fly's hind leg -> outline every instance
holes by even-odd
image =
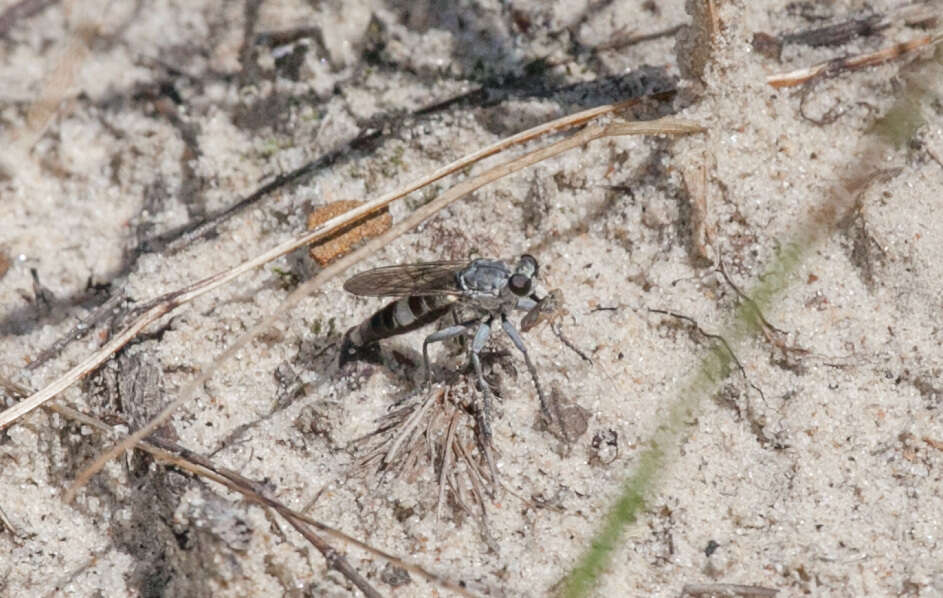
[[[482,435],[486,442],[490,441],[491,437],[491,429],[490,427],[492,398],[489,386],[484,377],[479,354],[487,342],[490,336],[492,320],[490,317],[487,321],[482,321],[479,326],[473,339],[470,354],[470,359],[475,370],[479,385],[483,395],[482,409],[478,412],[478,422]]]
[[[423,363],[425,370],[425,374],[424,385],[428,386],[431,381],[431,368],[428,356],[428,345],[432,343],[445,341],[452,338],[471,334],[472,330],[477,323],[478,325],[478,319],[465,322],[444,328],[426,337],[423,343]]]
[[[492,317],[484,321],[472,320],[442,329],[428,336],[423,343],[423,358],[426,371],[426,384],[429,384],[431,368],[428,357],[428,344],[444,341],[461,335],[470,334],[473,329],[475,330],[470,351],[470,360],[474,368],[478,383],[483,393],[482,407],[479,411],[477,416],[479,428],[484,439],[489,442],[491,438],[491,430],[490,426],[492,398],[489,386],[484,377],[480,359],[480,353],[488,341],[491,331]]]

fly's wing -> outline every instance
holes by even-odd
[[[355,275],[344,283],[344,289],[354,294],[364,296],[401,296],[442,295],[457,295],[461,293],[457,283],[456,274],[468,266],[468,261],[443,261],[381,267]]]

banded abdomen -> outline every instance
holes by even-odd
[[[383,339],[415,330],[434,322],[444,315],[454,305],[456,298],[449,295],[406,296],[390,303],[356,326],[350,328],[344,336],[340,352],[339,365],[342,366],[349,361],[360,359],[363,350]]]

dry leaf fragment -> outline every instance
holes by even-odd
[[[332,235],[324,238],[311,246],[309,250],[311,257],[322,267],[339,257],[345,254],[355,245],[362,240],[375,237],[387,231],[392,226],[392,219],[387,207],[370,214]],[[328,220],[362,205],[363,202],[352,200],[340,200],[316,207],[308,216],[307,224],[308,230],[312,230]]]

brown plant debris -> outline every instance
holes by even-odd
[[[0,248],[0,280],[4,277],[11,265],[11,261],[7,254]]]
[[[408,404],[387,414],[380,419],[378,429],[357,441],[363,447],[357,468],[371,478],[380,476],[403,477],[410,483],[417,483],[423,470],[430,471],[438,483],[438,495],[435,512],[436,529],[442,516],[443,506],[451,505],[457,522],[467,514],[477,520],[482,539],[492,550],[497,550],[497,545],[489,530],[486,505],[489,497],[493,498],[497,483],[496,472],[489,449],[474,426],[475,418],[469,411],[471,407],[450,388],[431,390]]]
[[[392,225],[392,217],[389,213],[389,209],[385,207],[370,214],[332,235],[326,237],[311,246],[309,252],[312,258],[322,267],[341,256],[346,254],[355,245],[362,240],[375,237],[389,230]],[[340,200],[316,207],[308,216],[307,224],[308,230],[312,230],[327,221],[364,204],[356,200]]]
[[[691,25],[682,27],[677,34],[675,51],[682,76],[688,79],[700,79],[703,75],[706,65],[711,61],[715,42],[720,32],[721,24],[719,19],[717,3],[721,0],[686,0],[685,9],[692,19]]]

